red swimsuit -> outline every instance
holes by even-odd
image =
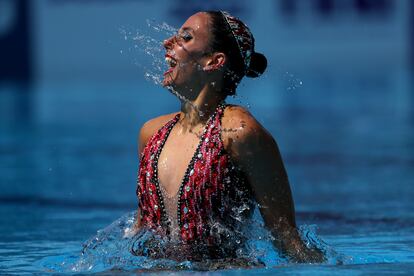
[[[242,218],[251,215],[252,207],[251,192],[245,184],[245,177],[233,164],[223,145],[221,138],[221,120],[226,104],[220,104],[208,120],[198,146],[188,166],[178,192],[177,215],[178,224],[181,238],[184,243],[202,243],[208,245],[217,245],[224,242],[223,235],[234,236],[240,227]],[[137,194],[139,201],[139,207],[141,211],[141,224],[154,229],[160,228],[169,233],[169,227],[163,196],[157,174],[158,158],[171,130],[180,118],[179,113],[150,138],[141,155],[138,179]],[[222,229],[227,229],[224,234]]]

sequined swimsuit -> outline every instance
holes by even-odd
[[[221,103],[210,117],[207,122],[197,148],[188,166],[178,191],[176,207],[176,216],[171,215],[171,210],[167,212],[165,201],[168,200],[162,190],[157,173],[159,156],[171,130],[180,118],[180,112],[162,127],[150,138],[141,155],[138,177],[137,194],[139,201],[139,207],[141,211],[141,225],[154,229],[163,230],[168,234],[171,226],[171,217],[176,220],[179,230],[179,236],[184,243],[202,243],[208,245],[217,245],[224,242],[225,236],[235,236],[240,230],[242,217],[251,216],[252,205],[251,192],[247,187],[244,175],[233,163],[229,155],[225,150],[221,137],[221,120],[226,104]]]

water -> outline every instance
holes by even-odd
[[[105,227],[137,207],[134,193],[137,162],[136,135],[140,125],[146,120],[160,113],[171,112],[177,108],[177,100],[165,90],[143,86],[139,87],[124,87],[120,84],[113,87],[85,86],[66,88],[72,92],[56,95],[55,88],[38,87],[18,93],[2,90],[2,103],[7,103],[11,116],[2,116],[1,155],[2,172],[1,179],[0,268],[2,273],[23,274],[57,269],[62,262],[72,263],[80,254],[83,242],[95,236],[97,230]],[[365,100],[354,94],[344,95],[335,90],[327,102],[342,101],[334,108],[319,101],[309,102],[309,98],[322,99],[328,94],[316,87],[301,87],[295,95],[283,88],[278,92],[285,103],[278,103],[278,110],[268,109],[259,99],[249,96],[250,83],[246,83],[240,91],[252,104],[251,112],[264,123],[278,140],[290,177],[299,225],[317,225],[317,236],[344,257],[344,265],[293,265],[276,263],[265,272],[326,273],[396,273],[400,271],[413,271],[414,250],[414,217],[412,212],[413,184],[412,159],[413,145],[412,116],[397,107],[398,101],[390,101],[385,91],[367,91]],[[106,269],[104,262],[96,262],[93,270]],[[18,108],[22,103],[33,107],[23,111]],[[261,90],[271,89],[266,83]],[[142,94],[145,90],[146,100],[141,100]],[[231,270],[225,273],[237,273]]]
[[[282,272],[300,274],[368,274],[414,272],[413,164],[414,140],[412,107],[410,103],[411,77],[403,71],[393,72],[361,71],[363,82],[359,82],[352,73],[338,72],[324,80],[319,73],[298,73],[287,70],[269,68],[261,81],[243,81],[237,97],[228,101],[250,106],[250,111],[277,138],[290,178],[297,211],[297,220],[305,237],[315,241],[328,251],[329,262],[318,265],[301,265],[291,264],[279,257],[261,233],[259,225],[253,229],[255,250],[268,266],[264,269],[242,270],[226,269],[223,273],[271,273]],[[61,86],[5,87],[0,91],[1,113],[0,160],[2,165],[0,207],[0,270],[2,274],[25,274],[55,272],[102,272],[128,274],[132,271],[163,270],[196,270],[201,268],[189,263],[179,263],[163,260],[158,262],[133,256],[129,253],[130,240],[122,238],[122,233],[131,223],[132,211],[136,208],[135,179],[138,165],[136,139],[139,128],[146,120],[178,109],[178,101],[168,92],[148,82],[135,85],[129,84]],[[154,49],[159,48],[159,42],[144,34],[139,34],[123,30],[126,41],[145,41],[151,66],[137,69],[152,82],[159,84],[164,61]],[[169,26],[160,27],[149,22],[150,26],[174,32]],[[124,54],[138,48],[133,47],[120,51]],[[262,94],[251,94],[258,90]],[[257,213],[255,219],[261,221]]]
[[[163,46],[163,41],[171,36],[176,35],[178,28],[172,26],[164,22],[162,23],[147,19],[147,28],[138,29],[134,29],[130,27],[121,27],[119,30],[122,37],[125,42],[125,49],[120,50],[120,54],[127,54],[130,60],[132,60],[140,72],[142,72],[146,80],[152,81],[156,85],[162,86],[163,72],[167,70],[167,65],[165,61],[165,49]]]
[[[132,227],[135,215],[135,211],[126,214],[105,228],[98,231],[98,233],[83,244],[83,248],[81,252],[76,251],[69,254],[45,258],[40,261],[39,265],[44,267],[48,270],[58,272],[98,272],[112,270],[116,269],[133,271],[142,270],[152,271],[157,270],[212,270],[218,267],[230,269],[241,265],[239,263],[235,263],[212,261],[207,260],[200,262],[193,262],[177,259],[180,247],[169,242],[161,238],[150,231],[142,231],[139,235],[132,237],[125,237],[125,231]],[[252,260],[251,266],[253,266],[253,259],[258,259],[268,267],[284,265],[288,265],[288,260],[282,257],[274,250],[269,242],[269,233],[258,223],[254,223],[250,227],[249,233],[251,233],[249,238],[248,249],[240,250],[239,257],[248,260]],[[140,247],[148,241],[159,246],[169,245],[175,256],[175,260],[164,258],[153,259],[131,254],[131,249]],[[328,259],[327,263],[334,264],[352,261],[349,257],[342,256],[338,254],[331,248],[319,240],[315,234],[315,230],[308,227],[303,227],[302,231],[303,239],[322,248],[326,253]],[[242,261],[242,268],[249,265],[244,261]]]

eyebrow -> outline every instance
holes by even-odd
[[[183,26],[182,31],[190,31],[194,33],[194,30],[190,27],[184,27]]]

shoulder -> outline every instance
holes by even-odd
[[[222,137],[225,147],[230,148],[233,146],[237,145],[241,146],[254,143],[268,142],[274,140],[272,136],[268,130],[245,108],[241,106],[235,105],[228,105],[228,107],[226,108],[222,118]]]
[[[169,121],[176,116],[179,112],[175,112],[173,113],[167,114],[156,117],[149,120],[143,124],[140,130],[138,140],[139,148],[139,152],[142,152],[143,147],[147,144],[148,140],[152,137],[155,132],[157,131]]]
[[[244,169],[251,174],[259,173],[263,175],[268,175],[268,172],[274,172],[280,175],[287,176],[278,146],[275,140],[268,130],[265,129],[260,123],[249,111],[242,107],[238,106],[231,106],[225,110],[222,120],[222,135],[221,135],[226,152],[229,153],[232,159],[240,168]],[[256,180],[250,180],[254,182]]]
[[[169,121],[176,115],[180,112],[175,112],[173,113],[167,114],[156,117],[149,120],[142,125],[140,132],[141,132],[145,134],[150,134],[151,136],[159,129]]]

